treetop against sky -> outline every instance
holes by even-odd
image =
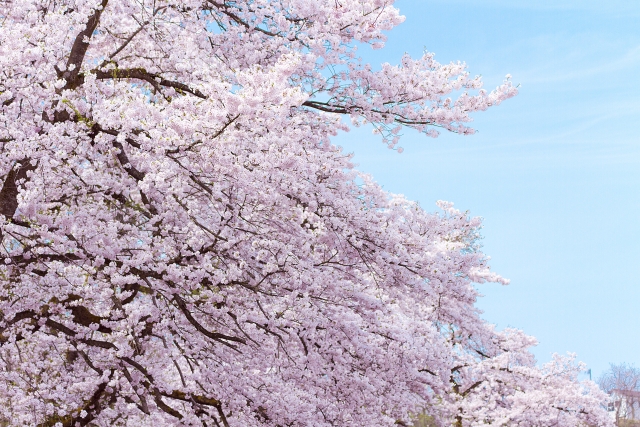
[[[497,330],[480,317],[475,283],[508,281],[490,269],[478,243],[481,221],[441,201],[437,213],[426,212],[416,203],[387,192],[352,166],[351,157],[331,142],[339,129],[347,130],[342,118],[373,125],[389,148],[396,148],[402,128],[436,137],[439,131],[470,134],[470,114],[500,104],[518,92],[508,78],[489,91],[459,63],[438,63],[430,53],[373,69],[356,57],[354,44],[384,45],[385,34],[404,20],[390,2],[378,0],[308,1],[143,1],[121,0],[42,2],[37,0],[1,3],[0,62],[0,175],[0,233],[3,242],[0,269],[0,413],[3,421],[17,425],[62,426],[88,425],[315,426],[407,425],[419,410],[451,425],[609,425],[605,394],[591,381],[577,381],[583,367],[569,355],[538,367],[529,349],[537,340],[516,329]]]

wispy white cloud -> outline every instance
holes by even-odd
[[[497,0],[432,0],[432,2],[454,4],[461,4],[472,7],[498,8],[558,11],[566,10],[594,12],[615,16],[632,14],[636,15],[640,15],[640,2],[635,0],[609,0],[606,2],[599,0]]]
[[[634,47],[613,58],[604,58],[603,52],[598,52],[591,48],[586,48],[584,44],[575,43],[576,50],[572,52],[567,52],[561,62],[554,61],[524,72],[518,77],[528,84],[551,83],[559,83],[567,81],[573,81],[590,78],[604,74],[613,74],[627,70],[631,71],[637,69],[640,65],[640,45]]]

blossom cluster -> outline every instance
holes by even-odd
[[[497,332],[483,321],[475,305],[478,282],[508,282],[490,270],[477,242],[481,222],[443,202],[438,213],[428,213],[414,203],[385,192],[369,177],[358,173],[344,153],[329,140],[345,126],[342,117],[373,124],[392,147],[402,126],[436,136],[435,128],[469,134],[470,115],[516,95],[510,79],[490,93],[459,64],[438,64],[431,53],[374,71],[355,57],[355,44],[383,45],[384,33],[404,20],[389,0],[22,0],[0,2],[0,403],[0,424],[49,426],[386,426],[411,424],[411,415],[426,410],[446,425],[607,425],[602,394],[590,383],[577,383],[578,365],[562,357],[539,369],[528,350],[535,341],[518,331]]]

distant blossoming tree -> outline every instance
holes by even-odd
[[[491,93],[465,71],[464,64],[438,64],[430,54],[375,70],[355,58],[355,43],[383,46],[383,34],[404,20],[388,0],[9,0],[0,2],[0,402],[0,418],[4,424],[48,426],[373,426],[411,423],[411,416],[426,407],[439,422],[460,425],[603,425],[599,392],[575,381],[575,365],[562,359],[538,370],[526,349],[533,340],[516,331],[496,332],[479,318],[474,283],[506,280],[491,272],[476,242],[480,222],[442,202],[440,214],[429,214],[407,200],[385,193],[367,177],[357,174],[346,155],[329,142],[348,117],[355,123],[371,123],[390,147],[396,147],[399,130],[405,126],[435,137],[439,128],[468,135],[469,114],[496,105],[517,93],[508,79]]]
[[[611,364],[609,370],[604,373],[597,381],[601,388],[610,395],[609,409],[613,414],[615,418],[617,426],[623,426],[627,421],[631,423],[637,422],[640,417],[640,370],[634,366],[622,363],[624,364]]]

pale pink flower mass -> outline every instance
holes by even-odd
[[[568,356],[538,368],[528,349],[536,340],[516,330],[497,331],[480,318],[475,283],[507,280],[490,270],[477,242],[481,223],[443,202],[439,213],[427,213],[416,204],[388,193],[354,169],[349,157],[331,143],[331,136],[348,127],[342,117],[374,125],[385,143],[394,148],[404,127],[437,137],[436,127],[468,135],[471,114],[499,104],[517,93],[509,77],[493,91],[483,91],[481,79],[469,75],[463,63],[439,64],[430,52],[373,70],[355,57],[355,43],[383,47],[384,33],[404,21],[392,1],[374,0],[92,0],[17,0],[0,2],[0,231],[2,240],[0,277],[0,424],[50,426],[410,426],[412,415],[424,410],[445,425],[555,426],[610,425],[602,406],[607,397],[592,383],[576,381],[581,367]]]

